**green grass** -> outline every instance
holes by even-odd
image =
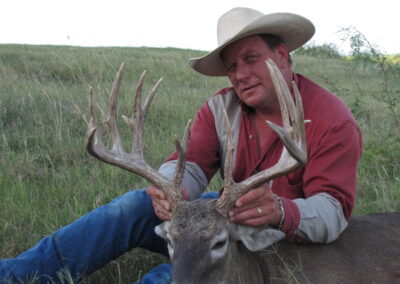
[[[187,122],[208,97],[229,83],[225,78],[207,78],[199,75],[187,67],[187,58],[201,56],[200,51],[172,49],[138,48],[90,48],[43,46],[0,45],[0,258],[13,257],[33,245],[44,236],[69,223],[93,209],[108,202],[132,188],[141,188],[148,184],[143,179],[119,169],[101,163],[86,153],[83,142],[86,126],[87,91],[90,85],[94,90],[98,117],[105,118],[104,110],[115,74],[121,62],[126,62],[126,70],[120,93],[119,114],[130,114],[134,89],[141,73],[145,69],[149,70],[144,88],[147,93],[161,75],[164,80],[150,110],[145,126],[145,157],[153,167],[157,167],[174,150],[173,137],[180,137]],[[362,129],[364,140],[364,153],[359,169],[358,197],[354,214],[400,210],[400,187],[399,170],[400,137],[399,128],[382,97],[384,86],[399,100],[400,82],[398,71],[392,72],[385,86],[378,68],[372,64],[361,64],[338,58],[328,59],[297,55],[293,57],[295,70],[309,77],[334,92],[349,105]],[[89,277],[85,283],[129,283],[138,279],[157,263],[167,261],[162,257],[139,250],[133,250]],[[129,134],[121,121],[120,127],[126,148],[129,148]],[[400,114],[399,104],[394,109]],[[219,187],[216,180],[212,188]]]

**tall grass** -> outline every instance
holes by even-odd
[[[120,92],[119,114],[130,114],[133,95],[136,84],[143,69],[148,69],[145,91],[149,91],[161,75],[164,80],[149,112],[145,126],[145,157],[153,167],[157,167],[174,149],[172,141],[175,136],[180,137],[187,122],[210,95],[228,84],[226,78],[208,78],[200,76],[187,67],[186,59],[201,55],[199,51],[188,50],[141,48],[89,48],[42,46],[0,45],[0,254],[2,258],[13,257],[33,245],[44,236],[69,223],[93,209],[108,202],[132,188],[141,188],[147,185],[146,181],[136,176],[100,162],[89,156],[84,148],[83,139],[86,129],[87,90],[91,85],[94,91],[98,117],[106,118],[104,111],[115,74],[121,62],[126,62],[126,71]],[[364,153],[359,169],[358,197],[355,214],[363,213],[400,210],[399,137],[393,117],[384,102],[377,99],[384,91],[383,87],[393,91],[398,98],[400,91],[399,73],[390,73],[387,81],[381,81],[379,69],[373,62],[362,65],[340,58],[322,58],[303,55],[294,55],[295,70],[311,78],[334,92],[349,105],[362,129],[364,137]],[[86,279],[85,283],[129,283],[138,279],[155,264],[166,260],[162,257],[139,250],[133,250]],[[122,122],[120,126],[126,148],[129,149],[129,134]]]

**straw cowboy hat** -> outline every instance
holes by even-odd
[[[226,75],[225,69],[220,55],[221,51],[230,44],[245,37],[258,34],[268,34],[276,36],[282,39],[290,52],[305,44],[313,35],[315,31],[314,25],[307,19],[299,15],[288,13],[280,13],[264,14],[256,10],[245,8],[234,8],[221,16],[218,21],[217,32],[218,47],[204,56],[197,58],[193,58],[189,60],[189,65],[196,71],[205,75],[214,76],[222,76]]]

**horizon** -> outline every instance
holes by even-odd
[[[104,0],[69,1],[63,0],[54,1],[46,0],[31,1],[27,0],[10,0],[5,3],[0,23],[3,28],[0,38],[0,44],[53,45],[58,46],[109,47],[166,47],[207,51],[213,50],[216,46],[216,25],[218,17],[233,7],[242,6],[250,7],[266,14],[281,11],[299,14],[311,20],[316,28],[316,33],[307,45],[315,45],[334,44],[341,54],[346,54],[350,49],[349,43],[342,40],[345,34],[338,32],[342,29],[352,27],[360,31],[364,36],[384,54],[400,54],[400,42],[393,35],[397,34],[397,24],[393,21],[397,18],[396,0],[381,0],[378,5],[374,2],[355,3],[345,0],[338,0],[333,4],[310,0],[300,3],[294,0],[288,0],[283,3],[274,2],[267,5],[262,0],[223,0],[216,2],[206,1],[205,5],[181,0],[159,1],[153,0],[137,3],[127,0],[118,0],[111,2]]]

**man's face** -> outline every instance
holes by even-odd
[[[222,54],[228,77],[240,99],[247,105],[258,110],[274,108],[274,104],[276,101],[275,90],[265,62],[266,58],[270,58],[280,66],[279,62],[281,62],[282,53],[279,48],[272,50],[267,45],[258,35],[244,38],[233,43],[224,49]]]

